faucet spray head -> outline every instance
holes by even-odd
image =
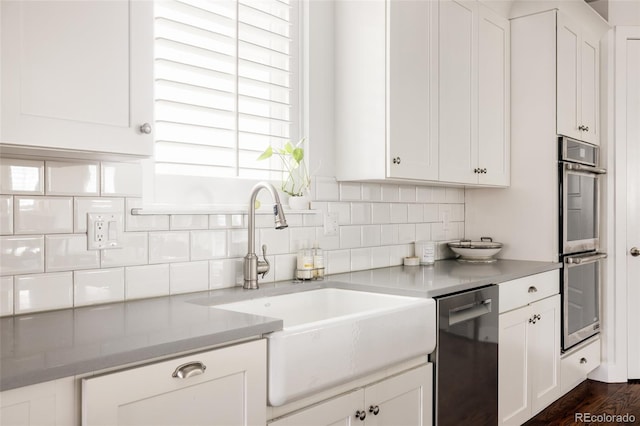
[[[282,206],[280,202],[276,202],[273,207],[274,216],[275,222],[275,229],[283,229],[288,227],[288,226],[284,213]]]

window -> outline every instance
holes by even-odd
[[[296,0],[158,0],[155,4],[155,138],[155,175],[169,177],[225,178],[226,185],[231,177],[276,180],[281,178],[281,165],[277,159],[257,161],[258,156],[270,145],[278,147],[297,138],[297,84],[297,15]]]

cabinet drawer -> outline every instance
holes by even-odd
[[[586,379],[588,373],[592,371],[600,365],[600,340],[599,338],[581,348],[580,348],[561,359],[561,383],[562,393],[564,394]]]
[[[215,424],[233,426],[264,425],[266,421],[266,343],[264,339],[204,352],[82,380],[82,426],[110,425],[192,425]]]
[[[499,284],[499,303],[500,307],[499,312],[503,313],[559,293],[559,271],[555,270],[520,278],[515,280],[504,282]]]

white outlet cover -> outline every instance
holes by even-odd
[[[112,249],[121,248],[122,235],[124,224],[123,214],[115,212],[111,213],[87,213],[87,250]]]
[[[324,236],[336,236],[338,233],[338,212],[328,212],[324,214],[323,220],[323,224]]]

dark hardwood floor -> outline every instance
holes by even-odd
[[[542,426],[552,425],[557,426],[581,424],[590,425],[621,424],[640,425],[640,382],[611,384],[588,380],[581,384],[526,423],[525,426]],[[591,421],[585,421],[588,415],[593,416]],[[594,419],[595,415],[600,417]],[[616,417],[626,415],[626,417]]]

